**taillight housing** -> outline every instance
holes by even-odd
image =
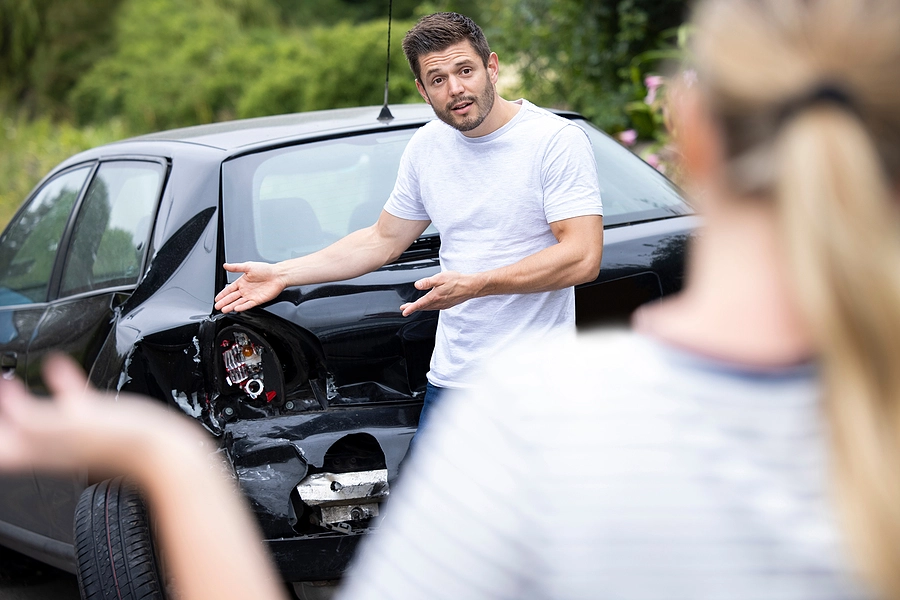
[[[285,402],[284,381],[280,360],[269,343],[259,335],[247,328],[238,326],[231,326],[222,329],[217,338],[216,353],[219,359],[220,379],[220,413],[224,418],[261,416],[260,411],[264,414],[277,414]]]

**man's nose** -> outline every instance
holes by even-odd
[[[450,76],[448,81],[449,85],[449,93],[454,96],[459,95],[465,92],[465,88],[461,80],[454,76]]]

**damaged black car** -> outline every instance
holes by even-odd
[[[39,374],[42,358],[52,350],[73,355],[100,390],[148,394],[208,428],[256,516],[285,582],[339,579],[360,539],[374,527],[417,426],[437,320],[436,311],[401,317],[399,306],[420,297],[412,282],[438,272],[439,232],[429,228],[399,258],[375,272],[347,281],[289,288],[272,302],[246,312],[223,315],[212,308],[214,295],[236,276],[224,272],[223,262],[278,261],[311,253],[376,220],[394,184],[401,154],[414,131],[435,116],[425,104],[393,107],[393,120],[377,121],[378,107],[333,110],[214,124],[152,134],[102,146],[74,156],[52,171],[28,198],[0,238],[0,365],[4,376],[18,375],[35,393],[45,391]],[[636,307],[681,288],[685,243],[698,223],[677,189],[667,179],[576,114],[560,112],[588,131],[596,154],[604,206],[605,242],[600,277],[575,291],[579,327],[624,322]],[[152,523],[130,486],[85,472],[72,477],[4,476],[0,482],[0,543],[85,578],[115,577],[123,586],[138,568],[159,575],[157,559],[152,550]],[[140,525],[122,533],[120,506]],[[97,556],[115,556],[125,564],[104,564]]]

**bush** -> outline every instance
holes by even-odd
[[[124,2],[118,15],[116,52],[98,62],[79,82],[72,93],[71,101],[79,123],[100,122],[112,115],[121,115],[134,131],[149,131],[211,121],[234,105],[243,73],[230,71],[235,65],[229,62],[236,48],[244,48],[247,35],[239,22],[238,13],[221,10],[213,0],[182,2],[178,0],[141,0]]]
[[[643,90],[640,78],[634,79],[632,57],[660,48],[665,32],[681,25],[687,0],[625,0],[594,2],[575,0],[494,0],[496,24],[487,34],[517,68],[523,93],[531,100],[544,105],[576,110],[607,131],[618,131],[631,125],[624,108],[628,102],[639,98]]]
[[[96,64],[77,84],[70,99],[80,123],[99,122],[111,115],[121,115],[134,131],[150,131],[242,117],[257,116],[365,104],[380,104],[383,97],[387,25],[386,19],[358,25],[344,22],[328,27],[314,27],[304,30],[262,25],[266,12],[255,11],[256,21],[241,16],[241,9],[223,10],[223,4],[246,8],[247,0],[198,0],[189,3],[176,0],[125,0],[119,12],[116,52]],[[398,102],[418,97],[399,43],[412,22],[393,23],[391,101]]]
[[[0,227],[4,227],[35,185],[56,165],[77,152],[128,136],[121,121],[112,121],[100,126],[92,126],[79,129],[69,124],[58,124],[45,117],[31,121],[20,115],[11,115],[0,112],[0,181],[4,182],[0,190]]]
[[[290,112],[365,105],[381,104],[383,100],[386,54],[387,20],[358,25],[343,23],[333,27],[315,27],[306,36],[282,39],[260,76],[248,86],[238,106],[238,117],[249,117]],[[412,26],[412,22],[394,22],[392,26],[390,94],[391,104],[419,100],[412,75],[400,46],[404,32]]]

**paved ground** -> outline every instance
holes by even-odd
[[[40,563],[7,549],[0,547],[0,600],[79,600],[80,596],[75,576]]]
[[[80,600],[76,576],[43,564],[0,546],[0,600]],[[311,584],[297,585],[293,592],[299,600],[327,600],[331,598],[335,589],[334,585]]]

